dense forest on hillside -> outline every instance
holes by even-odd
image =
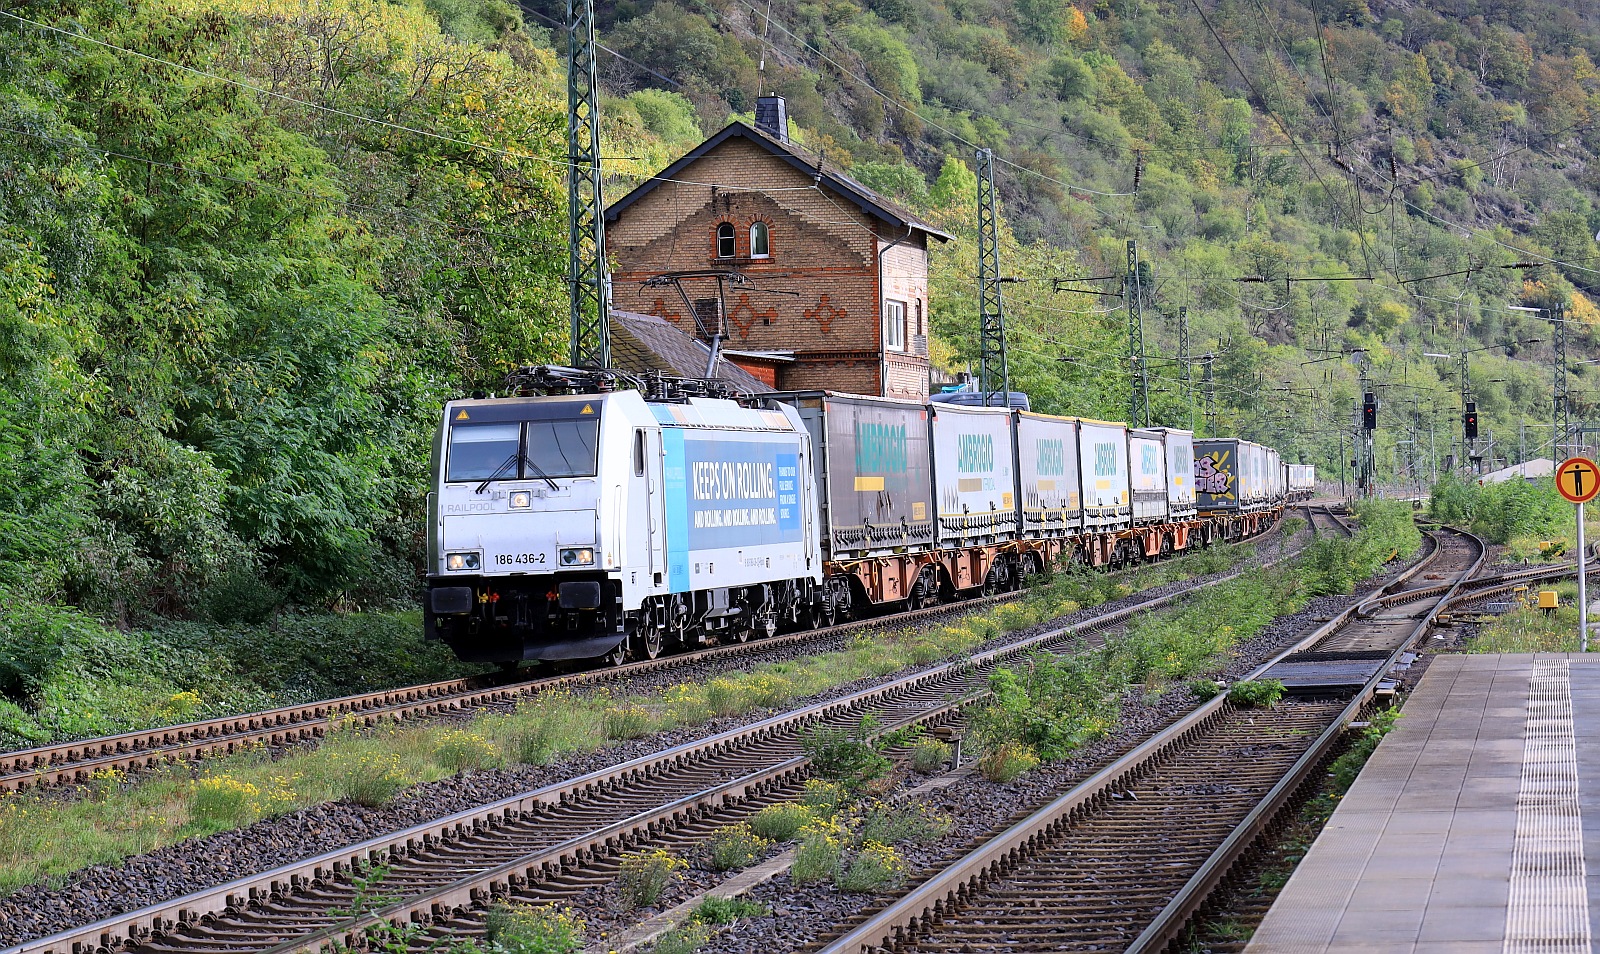
[[[360,658],[340,678],[401,678],[443,664],[415,646],[424,471],[439,402],[500,383],[507,368],[565,354],[564,84],[554,0],[0,0],[0,693],[0,734],[27,739],[235,707],[252,698],[333,691],[345,684],[296,682],[295,653]],[[1462,0],[1424,5],[1357,0],[832,0],[624,0],[600,6],[608,185],[617,196],[774,89],[787,98],[798,140],[960,236],[934,257],[935,358],[957,371],[975,358],[974,147],[999,155],[1013,381],[1048,411],[1123,417],[1130,378],[1122,299],[1056,290],[1053,279],[1120,275],[1128,239],[1139,243],[1156,418],[1178,425],[1202,421],[1200,400],[1180,383],[1175,311],[1187,308],[1195,353],[1213,352],[1220,431],[1260,438],[1324,469],[1335,468],[1363,366],[1385,399],[1379,469],[1391,481],[1458,432],[1457,362],[1424,356],[1471,350],[1471,386],[1498,456],[1548,441],[1550,329],[1509,305],[1570,307],[1574,359],[1595,355],[1600,129],[1600,14],[1547,0]],[[1574,369],[1575,419],[1595,407],[1593,365]],[[1116,294],[1116,280],[1073,284]]]

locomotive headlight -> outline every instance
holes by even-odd
[[[451,571],[466,570],[476,570],[480,568],[480,555],[474,551],[463,551],[461,552],[448,552],[445,559],[446,569]]]
[[[562,548],[559,552],[559,561],[562,566],[592,565],[594,561],[594,553],[592,548]]]
[[[511,493],[509,499],[510,508],[515,509],[528,509],[531,505],[531,493],[527,491],[517,491]]]

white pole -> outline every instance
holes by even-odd
[[[1584,513],[1584,504],[1579,502],[1576,506],[1577,516],[1577,547],[1578,599],[1580,634],[1580,651],[1586,653],[1588,649],[1588,607],[1586,589],[1586,567]]]

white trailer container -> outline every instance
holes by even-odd
[[[1129,527],[1130,505],[1130,485],[1127,452],[1128,446],[1126,428],[1123,424],[1080,419],[1078,433],[1078,455],[1083,503],[1085,530],[1097,531]]]
[[[1015,425],[1022,535],[1029,540],[1071,536],[1082,529],[1083,512],[1078,459],[1078,420],[1017,411]]]
[[[1192,432],[1173,428],[1161,428],[1165,438],[1167,470],[1168,519],[1174,521],[1189,519],[1196,514],[1196,493],[1193,475],[1194,461],[1194,438]]]
[[[1135,525],[1165,522],[1168,510],[1167,466],[1164,436],[1160,431],[1152,429],[1132,429],[1128,431],[1129,451],[1129,468],[1132,520]]]
[[[940,547],[961,547],[1004,542],[1016,539],[1018,526],[1013,458],[1012,410],[1005,408],[970,407],[942,403],[928,405],[934,468],[934,487],[938,510],[937,542]]]

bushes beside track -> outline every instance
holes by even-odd
[[[1354,511],[1359,525],[1353,538],[1325,533],[1311,544],[1301,564],[1301,578],[1310,596],[1345,594],[1352,592],[1356,583],[1373,575],[1389,560],[1409,558],[1420,547],[1422,537],[1412,518],[1412,510],[1406,501],[1368,500],[1356,503]]]
[[[1558,495],[1552,478],[1542,478],[1532,481],[1513,480],[1484,485],[1449,474],[1432,486],[1429,515],[1440,522],[1469,529],[1491,543],[1507,545],[1508,556],[1554,559],[1575,545],[1575,508]],[[1541,541],[1563,541],[1560,548],[1540,548]]]
[[[457,663],[441,645],[423,643],[418,613],[283,614],[262,625],[221,625],[195,622],[173,623],[158,629],[118,631],[70,608],[23,602],[0,608],[0,688],[8,698],[0,702],[0,748],[11,749],[57,740],[93,736],[455,676],[482,669]]]

